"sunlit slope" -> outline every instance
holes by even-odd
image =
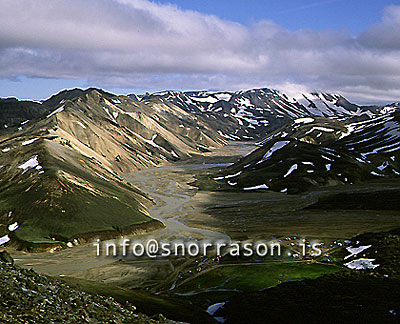
[[[0,142],[0,217],[2,244],[10,239],[12,244],[29,248],[62,246],[76,244],[84,239],[113,237],[123,234],[159,228],[162,224],[150,218],[146,209],[152,204],[152,200],[120,177],[125,173],[174,161],[222,145],[223,141],[217,133],[200,120],[179,108],[160,105],[148,107],[123,96],[115,96],[96,89],[81,90],[75,89],[57,94],[39,106],[45,113],[33,114],[33,118],[21,123],[8,113],[3,117],[10,125],[2,130]]]
[[[9,231],[5,225],[17,224],[19,228],[9,234],[10,238],[19,246],[24,247],[33,247],[38,244],[43,247],[54,245],[77,243],[82,239],[97,236],[101,238],[116,236],[120,234],[153,228],[162,226],[151,219],[145,209],[152,203],[144,194],[101,167],[96,162],[44,136],[39,138],[35,142],[19,148],[14,148],[7,152],[7,158],[2,157],[3,166],[0,170],[1,177],[0,188],[0,212],[3,232]]]

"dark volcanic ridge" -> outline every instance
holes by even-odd
[[[321,186],[351,185],[369,181],[398,178],[400,174],[400,113],[396,111],[385,115],[354,123],[347,120],[328,119],[322,117],[314,118],[310,117],[296,119],[259,142],[260,147],[221,172],[214,173],[208,182],[208,186],[220,190],[244,191],[269,190],[290,194],[298,194]]]

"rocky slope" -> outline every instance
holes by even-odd
[[[0,261],[0,323],[136,323],[140,324],[151,323],[178,323],[167,319],[161,315],[153,319],[137,312],[135,306],[128,303],[124,305],[118,302],[114,298],[91,294],[69,286],[63,282],[36,273],[32,270],[23,269],[6,262]]]

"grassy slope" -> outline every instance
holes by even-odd
[[[240,293],[232,297],[218,316],[223,316],[227,318],[227,323],[237,323],[260,322],[260,319],[268,318],[270,323],[292,323],[296,322],[309,323],[398,323],[400,316],[398,310],[400,298],[400,260],[399,255],[400,229],[398,228],[387,232],[367,233],[351,238],[351,246],[366,245],[373,245],[359,255],[344,261],[343,257],[349,254],[343,247],[335,253],[343,262],[362,257],[377,260],[373,263],[380,266],[372,270],[352,270],[344,269],[335,273],[322,276],[314,280],[308,280],[284,283],[273,288],[255,292]],[[268,305],[268,307],[260,307],[260,305]]]
[[[70,150],[66,153],[71,161],[67,161],[61,156],[55,156],[49,153],[49,145],[56,145],[59,150],[69,150],[61,145],[39,140],[29,148],[29,152],[20,155],[30,157],[36,153],[40,164],[45,172],[40,175],[36,169],[31,169],[23,173],[10,162],[3,174],[4,178],[0,185],[0,218],[3,224],[10,224],[17,221],[21,227],[11,234],[16,241],[23,242],[23,247],[35,244],[46,244],[59,245],[77,238],[89,238],[94,235],[87,235],[88,233],[101,232],[97,237],[106,238],[137,230],[144,230],[148,227],[155,228],[163,226],[151,219],[145,210],[152,203],[145,195],[132,186],[116,179],[106,180],[94,174],[99,170],[91,160]],[[9,158],[19,158],[11,152]],[[7,216],[12,210],[12,217]],[[26,157],[19,162],[27,160]],[[150,226],[139,226],[145,224]]]
[[[184,283],[178,287],[177,291],[181,292],[194,291],[205,289],[227,289],[245,291],[250,291],[263,289],[275,286],[280,283],[285,281],[298,280],[306,278],[316,278],[326,273],[332,273],[337,271],[341,268],[333,265],[323,264],[310,264],[290,262],[278,262],[280,263],[224,266],[217,267],[198,276]]]
[[[93,281],[68,277],[56,278],[65,282],[70,286],[93,294],[97,294],[105,296],[111,296],[121,303],[129,302],[136,306],[138,311],[150,316],[155,315],[160,313],[170,319],[185,321],[192,323],[212,323],[216,322],[201,309],[189,304],[189,302],[170,298],[166,299],[162,297],[154,296],[142,291],[133,290],[109,285]]]

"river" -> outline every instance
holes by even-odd
[[[197,193],[197,189],[186,183],[193,178],[193,174],[199,170],[226,166],[236,161],[238,157],[247,153],[256,147],[250,143],[231,143],[222,148],[187,161],[164,165],[159,167],[144,169],[124,176],[127,180],[154,199],[156,203],[149,211],[151,217],[165,223],[165,228],[146,234],[125,238],[139,240],[145,240],[153,238],[159,241],[169,241],[179,239],[194,239],[199,240],[206,239],[214,241],[222,240],[229,241],[230,237],[225,233],[186,224],[186,220],[193,215],[197,214],[198,204],[192,202]],[[157,268],[156,264],[166,264],[168,260],[158,259],[132,259],[119,262],[115,258],[96,255],[96,247],[92,244],[85,244],[52,253],[40,253],[14,252],[16,265],[32,268],[38,272],[55,276],[74,276],[111,282],[121,279],[121,272],[129,272],[128,276],[143,272],[144,267],[147,271],[152,267]],[[102,242],[103,245],[114,242],[114,240]],[[129,270],[125,269],[129,265]]]

